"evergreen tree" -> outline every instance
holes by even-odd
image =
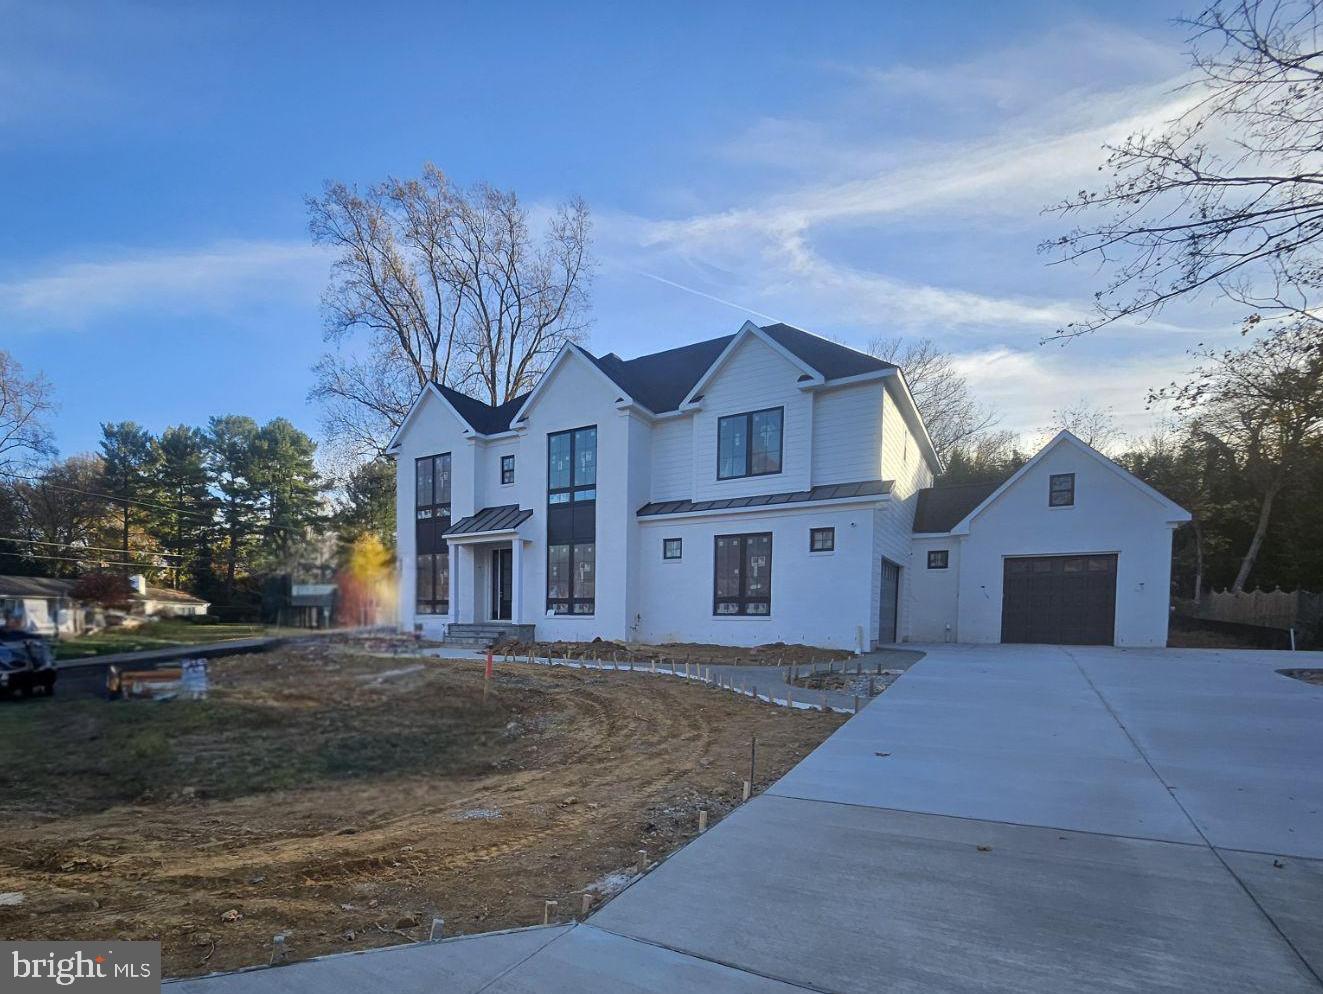
[[[119,541],[124,563],[133,562],[130,539],[131,530],[134,524],[143,524],[146,518],[145,507],[141,502],[150,499],[155,455],[151,433],[134,422],[126,421],[115,423],[103,423],[100,447],[103,461],[102,486],[105,492],[116,499],[119,505],[120,517]],[[135,567],[124,565],[126,573]]]
[[[203,573],[208,569],[214,505],[208,485],[206,436],[199,429],[181,425],[167,428],[153,444],[155,456],[152,484],[154,507],[148,508],[148,532],[155,546],[168,553],[166,559],[172,586],[178,589],[183,579],[188,578],[195,586],[204,579]]]
[[[227,599],[233,598],[238,566],[258,528],[259,489],[254,482],[255,470],[254,463],[258,426],[252,418],[236,415],[210,418],[206,435],[207,454],[206,463],[209,479],[215,492],[224,567],[223,589]]]

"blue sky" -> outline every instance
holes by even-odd
[[[1098,278],[1091,268],[1047,266],[1036,245],[1063,225],[1039,209],[1097,179],[1102,141],[1171,117],[1186,64],[1177,3],[1001,4],[904,3],[596,4],[0,3],[0,345],[56,384],[58,444],[65,455],[95,446],[99,421],[133,419],[156,429],[232,411],[317,428],[308,368],[323,348],[319,299],[329,260],[307,238],[303,200],[329,178],[365,184],[434,162],[457,179],[512,187],[534,207],[582,194],[594,209],[597,271],[591,349],[628,356],[734,331],[747,316],[770,316],[859,345],[877,335],[930,336],[958,356],[978,395],[1001,410],[1004,426],[1028,434],[1081,397],[1113,409],[1131,432],[1149,428],[1143,392],[1179,373],[1194,342],[1235,338],[1236,312],[1205,300],[1171,310],[1146,326],[1118,327],[1066,346],[1038,344],[1059,324],[1084,311]]]

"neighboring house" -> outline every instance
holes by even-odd
[[[1170,605],[1171,531],[1191,518],[1189,513],[1069,432],[1061,431],[1005,482],[934,487],[920,492],[915,521],[907,632],[915,642],[1021,642],[1158,646],[1166,645]]]
[[[338,588],[336,583],[293,583],[291,587],[288,614],[281,622],[296,627],[318,629],[331,627],[335,612]]]
[[[996,493],[986,492],[933,535],[914,533],[916,509],[944,503],[944,488],[930,489],[940,464],[899,368],[790,326],[745,324],[736,334],[630,360],[565,346],[531,392],[494,408],[436,383],[423,390],[387,449],[396,459],[401,623],[435,637],[516,625],[544,640],[612,639],[757,644],[781,641],[855,649],[909,639],[995,641],[1001,637],[1002,558],[1086,553],[1120,557],[1113,574],[1141,588],[1117,595],[1116,639],[1123,644],[1165,642],[1169,565],[1171,523],[1185,513],[1070,436],[1059,437]],[[1076,473],[1077,512],[1032,497],[1040,474]],[[945,585],[927,569],[927,551],[946,551]],[[1117,487],[1162,509],[1159,516],[1111,494]],[[1016,613],[1023,600],[1017,578],[1008,583]],[[1009,636],[1039,637],[1033,626],[1007,630]],[[1074,564],[1051,567],[1064,576]]]
[[[75,581],[63,579],[5,575],[0,577],[0,626],[14,628],[49,636],[78,634],[83,629],[83,613],[70,594]]]
[[[130,583],[133,592],[131,596],[130,613],[150,617],[183,617],[207,614],[209,602],[180,590],[147,585],[145,576],[138,574],[130,577]]]

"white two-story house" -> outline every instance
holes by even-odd
[[[435,637],[507,626],[542,640],[678,641],[754,645],[781,641],[858,650],[905,639],[998,641],[1004,633],[988,621],[986,582],[970,595],[971,627],[961,636],[959,558],[986,565],[966,547],[991,542],[1005,528],[915,533],[918,504],[954,506],[932,483],[941,466],[901,372],[896,366],[789,326],[746,324],[735,334],[629,360],[566,346],[531,392],[494,408],[438,384],[424,390],[388,447],[396,462],[401,624]],[[1161,624],[1090,629],[1087,641],[1165,643],[1170,530],[1183,513],[1168,501],[1159,514],[1140,509],[1137,542],[1148,544],[1147,570],[1154,570],[1150,517],[1167,543],[1168,565],[1146,579],[1161,596]],[[1085,530],[1060,551],[1117,557],[1122,536],[1091,534],[1084,515],[1055,519],[1056,531]],[[988,502],[1034,509],[1017,491],[1014,501],[984,492]],[[1040,612],[1044,605],[1015,602],[1011,614]],[[1043,641],[1052,631],[1020,632],[1016,640]],[[910,572],[930,568],[947,572],[911,579]],[[1113,609],[1089,596],[1094,615]],[[1035,548],[1025,555],[1052,558],[1053,549]],[[1007,580],[1008,598],[1019,598],[1017,580]],[[1124,486],[1131,484],[1100,476],[1101,487]],[[999,562],[1018,550],[988,551]]]

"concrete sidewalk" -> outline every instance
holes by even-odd
[[[655,674],[661,677],[710,681],[732,691],[783,705],[792,700],[799,708],[826,706],[838,712],[853,714],[857,696],[861,708],[869,702],[866,689],[858,695],[841,691],[808,689],[787,683],[787,667],[750,665],[696,664],[689,668],[679,663],[673,670],[669,664],[634,663],[633,669],[628,662],[570,660],[535,656],[533,665],[562,666],[608,673],[625,672]],[[923,652],[906,649],[880,649],[840,662],[800,666],[799,674],[860,671],[863,683],[871,673],[879,694],[922,657]],[[454,646],[440,646],[399,654],[471,661],[485,659],[485,650]],[[507,660],[497,653],[493,661],[497,667],[528,665],[526,658]]]
[[[422,989],[456,991],[711,991],[974,992],[1319,992],[1323,952],[1323,690],[1275,673],[1283,666],[1323,666],[1322,654],[939,646],[780,781],[632,885],[582,924],[316,960],[288,967],[182,982],[171,989],[209,994]],[[476,958],[483,970],[464,974],[462,964]]]

